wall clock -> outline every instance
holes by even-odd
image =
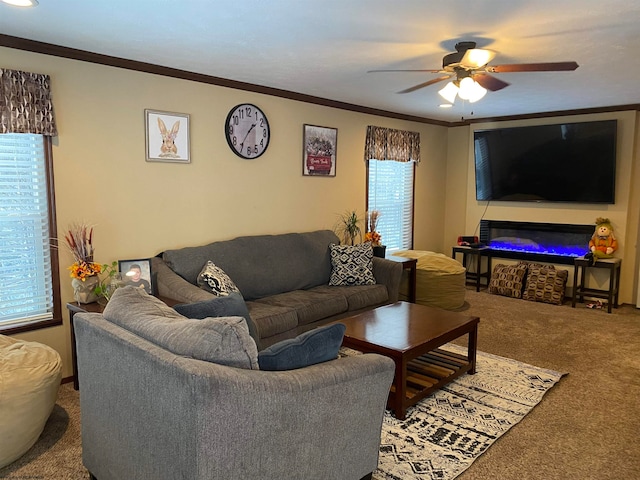
[[[226,131],[225,133],[226,139],[232,151],[237,155],[245,159],[255,159],[262,155],[266,150],[269,144],[270,136],[270,129],[268,121],[262,110],[253,104],[240,104],[231,109],[226,119],[225,127]]]

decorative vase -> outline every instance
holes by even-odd
[[[384,258],[385,258],[386,252],[386,246],[382,245],[375,245],[371,248],[373,248],[373,255],[377,257]]]
[[[96,274],[91,276],[86,277],[84,281],[74,278],[72,280],[72,285],[74,292],[74,299],[80,304],[84,304],[96,302],[98,299],[98,295],[94,291],[99,283],[99,278]]]

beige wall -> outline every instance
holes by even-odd
[[[611,218],[620,247],[616,255],[623,259],[620,298],[621,303],[636,303],[638,262],[637,253],[638,223],[640,208],[640,194],[637,187],[640,183],[639,152],[636,138],[639,126],[636,111],[610,113],[487,123],[479,123],[466,127],[449,128],[449,138],[446,215],[447,219],[445,245],[452,245],[460,234],[471,235],[476,234],[481,219],[580,224],[594,224],[596,218],[601,216]],[[475,178],[473,152],[473,132],[477,129],[546,124],[553,123],[600,120],[618,119],[616,189],[616,201],[615,205],[565,204],[547,204],[507,202],[480,202],[475,200]],[[608,280],[607,271],[596,271],[591,280],[595,288],[606,288]],[[573,267],[568,267],[570,271],[569,285],[573,285]]]
[[[422,163],[416,170],[415,248],[441,251],[443,239],[432,227],[443,224],[447,139],[447,128],[367,115],[236,90],[0,47],[1,67],[50,74],[59,135],[54,140],[54,169],[59,234],[72,222],[83,221],[95,225],[94,240],[97,261],[105,263],[120,259],[147,258],[165,249],[197,244],[249,234],[262,234],[332,228],[339,213],[352,209],[364,213],[366,182],[363,155],[366,126],[370,124],[420,132],[423,148]],[[144,108],[190,114],[191,124],[191,164],[145,163]],[[255,160],[242,160],[231,152],[224,137],[224,121],[229,110],[237,104],[247,102],[260,106],[268,117],[272,131],[270,146],[263,156]],[[304,123],[338,128],[337,175],[332,178],[302,177],[302,131]],[[65,308],[63,325],[15,336],[49,344],[61,353],[64,363],[63,377],[71,376],[68,316]],[[73,298],[66,267],[72,262],[67,251],[60,251],[62,305]]]

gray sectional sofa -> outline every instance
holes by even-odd
[[[377,465],[383,414],[395,367],[391,359],[373,353],[340,358],[293,370],[281,371],[256,371],[258,352],[244,320],[238,316],[190,320],[140,288],[126,287],[117,290],[102,314],[80,313],[74,317],[77,344],[82,426],[82,461],[95,480],[213,480],[280,479],[343,480],[370,479]]]
[[[197,278],[207,261],[211,261],[224,270],[237,286],[245,299],[251,318],[257,327],[259,348],[265,348],[284,339],[291,338],[316,327],[384,304],[393,303],[398,300],[402,268],[401,264],[381,258],[373,257],[374,285],[330,286],[329,281],[332,271],[329,244],[339,244],[339,238],[330,229],[311,232],[271,235],[249,236],[211,243],[207,245],[168,250],[152,259],[152,268],[156,276],[157,294],[184,303],[205,301],[214,298],[213,294],[197,286]]]

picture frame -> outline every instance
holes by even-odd
[[[181,113],[169,112],[145,109],[145,157],[147,162],[157,162],[190,163],[190,115]]]
[[[152,295],[155,293],[155,284],[151,264],[151,259],[147,258],[147,259],[118,260],[118,270],[122,277],[123,284],[136,286],[145,289],[146,292]],[[135,271],[139,270],[139,274]]]
[[[337,128],[319,126],[315,125],[303,124],[303,159],[302,164],[303,176],[336,177],[337,148]]]

